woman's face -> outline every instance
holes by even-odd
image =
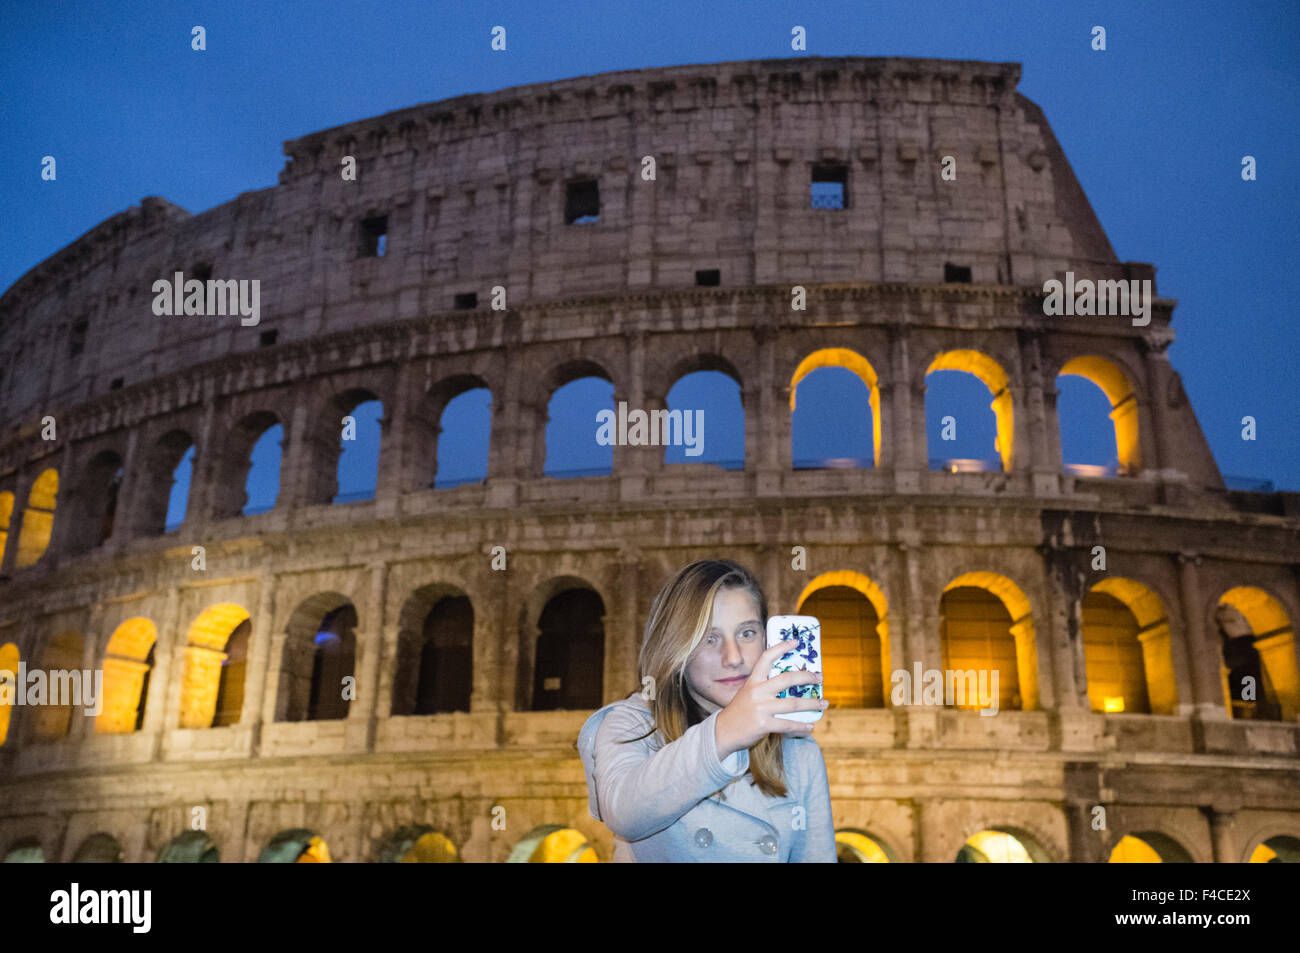
[[[764,648],[764,630],[757,601],[744,589],[734,588],[720,591],[716,594],[712,614],[712,628],[686,665],[686,681],[691,694],[706,712],[711,713],[727,706],[747,680]]]

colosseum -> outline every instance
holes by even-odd
[[[840,859],[845,862],[1300,861],[1300,670],[1292,620],[1300,614],[1300,494],[1231,490],[1221,475],[1168,354],[1175,301],[1156,293],[1154,265],[1119,261],[1039,106],[1020,94],[1017,63],[811,56],[606,73],[427,103],[287,141],[280,181],[195,216],[158,196],[113,216],[25,274],[0,299],[0,663],[10,673],[0,717],[0,852],[7,861],[608,861],[614,837],[591,816],[575,738],[591,710],[639,689],[636,655],[651,598],[670,574],[693,559],[725,555],[758,571],[772,610],[822,618],[831,708],[815,733],[827,760]],[[673,387],[693,374],[724,375],[739,408],[743,460],[670,460],[666,447],[619,440],[596,471],[565,472],[549,449],[557,400],[591,379],[638,414],[686,409]],[[992,465],[935,459],[927,449],[927,375],[966,373],[985,385],[997,443]],[[803,461],[792,451],[800,382],[831,370],[852,373],[861,400],[820,409],[837,421],[868,422],[866,457]],[[1061,451],[1058,380],[1090,380],[1108,400],[1115,466],[1065,465]],[[1067,278],[1151,288],[1149,319],[1047,313],[1045,282]],[[894,673],[996,669],[997,718],[941,698],[896,699]],[[485,430],[482,466],[468,469],[439,443],[477,419]],[[375,477],[357,491],[343,485],[344,458],[367,453]],[[483,415],[451,414],[473,397]]]

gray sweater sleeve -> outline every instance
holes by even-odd
[[[599,817],[615,835],[629,841],[641,840],[666,828],[701,801],[748,771],[748,750],[735,751],[724,760],[718,757],[715,729],[718,712],[686,730],[680,738],[655,750],[652,744],[653,735],[623,744],[620,740],[640,737],[650,725],[649,719],[627,709],[616,709],[605,717],[597,732],[594,750],[594,771]]]
[[[806,812],[806,829],[800,832],[793,842],[790,858],[791,862],[835,863],[837,856],[826,766],[820,747],[814,739],[806,738],[795,741],[799,748],[798,763],[800,767],[801,802]]]

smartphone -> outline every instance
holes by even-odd
[[[820,620],[815,617],[803,615],[780,615],[768,618],[766,633],[766,644],[768,648],[785,641],[794,640],[799,643],[795,648],[778,658],[773,664],[769,677],[795,670],[822,673]],[[776,696],[782,698],[790,696],[803,698],[822,699],[822,683],[795,685]],[[774,717],[805,722],[816,722],[822,717],[822,709],[778,714]]]

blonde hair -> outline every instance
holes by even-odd
[[[663,587],[652,601],[638,660],[639,680],[643,685],[648,676],[654,689],[649,704],[655,726],[643,738],[657,729],[665,744],[678,740],[689,728],[708,717],[688,691],[686,668],[691,658],[710,631],[715,597],[722,590],[741,589],[752,595],[758,607],[760,625],[766,630],[767,604],[761,585],[751,571],[728,559],[699,560],[679,570]],[[749,770],[753,783],[767,796],[786,797],[781,734],[769,732],[749,748]]]

